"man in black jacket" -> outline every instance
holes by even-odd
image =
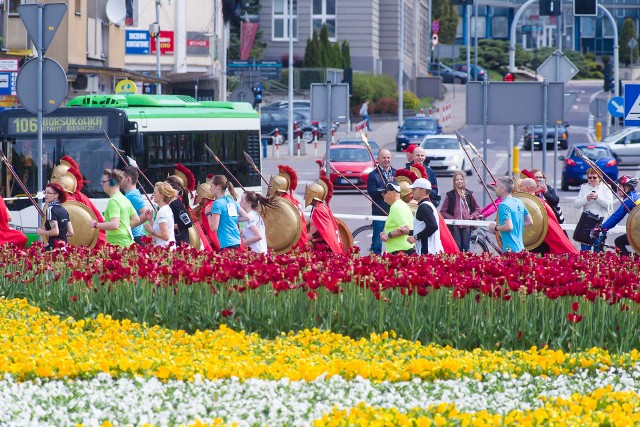
[[[412,191],[414,200],[418,201],[418,208],[416,212],[413,227],[413,235],[408,238],[408,242],[416,244],[416,252],[418,255],[423,254],[435,254],[443,252],[443,248],[440,235],[438,216],[437,210],[430,200],[430,196],[432,185],[427,179],[419,178],[409,187]]]
[[[384,202],[384,198],[379,190],[380,188],[384,188],[388,182],[393,181],[396,171],[391,165],[391,152],[386,149],[381,149],[378,154],[378,164],[374,170],[369,173],[367,181],[367,191],[372,200],[384,210],[379,209],[372,203],[372,215],[387,216],[390,206]],[[374,220],[372,223],[373,229],[372,244],[369,252],[380,255],[382,251],[382,242],[379,234],[384,230],[385,221],[378,221]]]

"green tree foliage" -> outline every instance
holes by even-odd
[[[637,61],[639,52],[638,41],[636,35],[636,31],[634,23],[631,18],[626,18],[623,23],[622,29],[619,36],[619,61],[629,66]],[[632,38],[636,40],[636,43],[632,51],[629,47],[629,42]]]
[[[314,32],[312,38],[307,40],[304,57],[304,66],[308,68],[346,68],[351,65],[350,52],[350,47],[347,41],[343,41],[342,44],[329,42],[329,34],[326,25],[323,25],[319,34]]]
[[[230,30],[230,36],[228,50],[228,59],[240,59],[240,19],[234,19],[229,22]],[[256,34],[253,46],[250,53],[249,58],[262,59],[265,50],[267,45],[263,40],[264,33],[259,29]],[[243,4],[243,13],[245,12],[250,15],[258,15],[260,10],[259,0],[246,0]]]
[[[367,73],[353,73],[353,94],[350,99],[352,107],[360,106],[365,99],[369,99],[373,103],[382,98],[397,98],[397,83],[394,78],[388,75],[375,75]]]
[[[440,27],[438,35],[439,35],[439,41],[444,44],[453,44],[455,40],[458,22],[458,14],[457,7],[451,4],[450,0],[432,0],[432,9],[433,7],[432,19],[439,21]]]

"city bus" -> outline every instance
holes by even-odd
[[[109,139],[120,151],[124,158],[131,157],[152,183],[163,180],[174,171],[176,163],[181,163],[193,171],[197,183],[203,183],[209,174],[227,174],[204,146],[209,147],[247,190],[261,191],[260,175],[245,161],[243,151],[248,152],[260,169],[260,117],[249,103],[198,101],[188,96],[174,95],[87,95],[74,98],[67,104],[43,118],[43,182],[37,185],[37,117],[23,109],[0,111],[0,130],[2,137],[2,148],[19,177],[34,195],[45,186],[61,157],[68,155],[76,161],[86,182],[82,191],[90,198],[102,213],[109,198],[103,191],[101,183],[103,169],[126,167],[108,143]],[[2,162],[0,166],[0,190],[12,215],[12,225],[34,239],[37,225],[37,212]],[[140,182],[150,195],[154,190],[141,177]]]

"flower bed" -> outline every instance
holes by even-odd
[[[393,338],[393,333],[372,336],[367,339],[356,339],[318,330],[284,334],[274,340],[225,328],[188,335],[181,331],[141,325],[128,321],[115,321],[106,316],[78,321],[45,313],[21,300],[0,300],[0,371],[5,373],[0,382],[0,417],[5,425],[75,425],[98,426],[119,425],[317,425],[511,425],[631,425],[640,422],[640,401],[637,391],[640,386],[640,352],[613,354],[599,348],[577,353],[533,348],[526,351],[465,351]]]

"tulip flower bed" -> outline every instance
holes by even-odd
[[[200,426],[207,425],[231,425],[246,426],[281,425],[347,426],[360,425],[479,425],[632,425],[640,423],[640,352],[613,354],[601,349],[575,353],[533,348],[523,351],[460,350],[404,340],[387,333],[357,340],[333,333],[315,330],[284,334],[272,340],[226,328],[189,334],[156,326],[148,327],[128,321],[115,321],[105,316],[82,320],[56,317],[28,304],[27,300],[0,300],[0,415],[3,425],[109,426],[114,425]]]
[[[240,252],[208,254],[199,251],[169,252],[160,248],[105,249],[93,251],[82,248],[70,248],[67,252],[42,253],[39,245],[21,251],[3,248],[0,253],[0,292],[8,298],[26,298],[33,304],[52,313],[82,319],[106,314],[118,319],[192,332],[217,328],[224,323],[233,329],[259,333],[262,337],[275,337],[284,332],[316,328],[358,338],[393,330],[402,338],[466,349],[527,349],[534,346],[574,351],[596,346],[622,353],[640,347],[638,304],[640,297],[638,263],[634,257],[621,258],[610,253],[542,257],[526,253],[497,257],[469,255],[432,257],[387,256],[379,257],[334,256],[320,252],[297,253],[279,256]]]

